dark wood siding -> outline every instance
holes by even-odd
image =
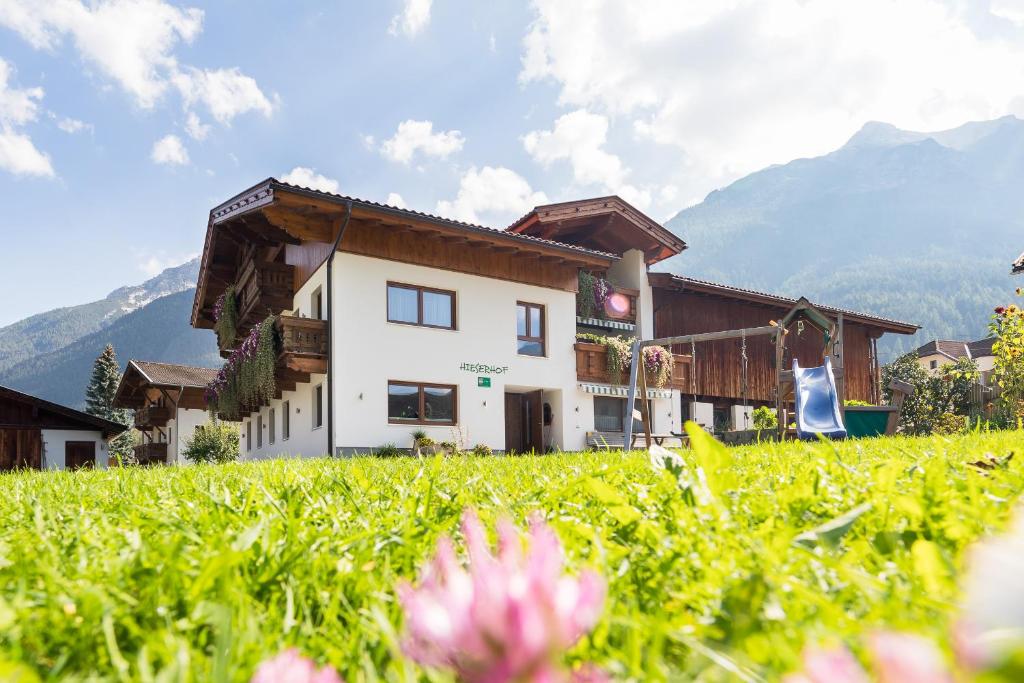
[[[701,333],[763,326],[784,316],[788,309],[763,305],[735,299],[654,288],[655,336],[659,337]],[[705,397],[737,399],[741,398],[741,339],[697,344],[693,363],[695,388],[686,387],[682,391]],[[870,327],[846,322],[844,326],[846,387],[846,399],[871,400]],[[774,345],[769,336],[747,339],[748,373],[748,399],[753,402],[773,402],[775,388]],[[818,331],[808,325],[801,336],[793,328],[787,338],[786,364],[795,356],[803,367],[820,365],[822,360],[823,337]],[[672,349],[676,353],[690,354],[690,347],[677,346]]]

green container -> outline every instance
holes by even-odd
[[[847,406],[845,410],[845,418],[847,433],[850,438],[870,437],[884,435],[890,414],[896,409],[888,406]]]

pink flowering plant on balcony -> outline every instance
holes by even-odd
[[[558,538],[537,513],[531,519],[528,550],[524,551],[517,529],[507,520],[499,522],[497,555],[490,551],[482,525],[474,512],[468,511],[463,515],[462,530],[469,553],[465,569],[458,561],[450,538],[441,538],[435,558],[424,570],[418,587],[403,582],[397,589],[406,619],[405,654],[423,666],[448,669],[466,683],[552,682],[575,680],[604,681],[603,673],[588,666],[571,675],[563,663],[565,652],[594,627],[601,613],[606,589],[604,580],[593,571],[584,571],[577,577],[565,576],[563,550]]]
[[[275,326],[277,317],[269,316],[261,324],[254,327],[246,338],[231,354],[212,382],[205,389],[205,399],[210,412],[230,420],[236,420],[247,410],[269,402],[276,392],[276,364],[279,345]]]

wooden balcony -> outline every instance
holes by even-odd
[[[137,463],[141,465],[162,464],[167,462],[168,443],[142,443],[134,447],[134,452]]]
[[[257,262],[249,259],[243,267],[238,281],[239,311],[239,323],[238,339],[243,339],[250,329],[268,316],[292,309],[294,305],[294,266],[279,263]]]
[[[583,342],[577,342],[574,347],[576,354],[577,380],[581,382],[609,384],[627,384],[629,368],[625,368],[621,378],[612,378],[607,367],[607,348],[602,344]],[[686,390],[689,385],[690,355],[673,354],[674,363],[672,377],[664,388]],[[648,376],[648,388],[654,388],[653,379]]]
[[[604,310],[596,312],[594,318],[577,317],[577,325],[587,327],[597,327],[627,330],[634,328],[637,322],[639,290],[614,286],[611,300],[619,305],[607,305]]]
[[[295,373],[312,374],[324,374],[327,370],[328,342],[328,328],[327,321],[293,316],[280,316],[277,321],[277,329],[281,345],[278,363],[279,368]]]
[[[134,423],[135,429],[146,430],[155,427],[164,427],[171,418],[171,411],[169,407],[153,406],[149,406],[135,411]]]

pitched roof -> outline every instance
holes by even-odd
[[[1017,273],[1024,272],[1024,253],[1022,253],[1018,259],[1014,263],[1012,269],[1012,273]]]
[[[936,354],[944,356],[954,361],[964,357],[979,358],[992,355],[992,346],[995,339],[990,337],[979,340],[968,342],[956,340],[933,340],[919,347],[915,352],[919,357],[923,357]]]
[[[60,416],[69,420],[69,425],[90,427],[102,433],[104,438],[108,439],[127,430],[127,426],[114,422],[59,404],[4,386],[0,384],[0,398],[5,398],[27,404]]]
[[[538,206],[511,224],[507,230],[514,233],[558,240],[566,243],[618,253],[633,249],[643,251],[646,263],[651,264],[680,253],[687,248],[685,241],[618,196],[612,195]]]
[[[428,213],[302,186],[282,181],[271,177],[234,197],[211,211],[211,218],[214,224],[221,222],[247,208],[255,209],[272,201],[274,188],[322,198],[340,204],[351,202],[354,207],[377,210],[398,215],[417,218],[441,225],[470,232],[483,233],[525,243],[530,243],[549,246],[562,250],[617,260],[619,257],[613,254],[579,246],[512,232],[502,229],[447,218]],[[269,198],[259,197],[250,200],[251,195],[262,190],[270,190]]]
[[[797,303],[799,299],[748,289],[667,273],[651,273],[650,278],[652,286],[676,289],[732,298],[738,298],[753,302],[788,308]],[[821,311],[833,314],[842,313],[847,321],[871,325],[899,334],[913,334],[921,327],[916,324],[811,302],[813,306]]]
[[[215,379],[218,371],[215,369],[195,367],[157,362],[132,360],[129,365],[134,365],[150,385],[176,388],[181,387],[204,388]]]

